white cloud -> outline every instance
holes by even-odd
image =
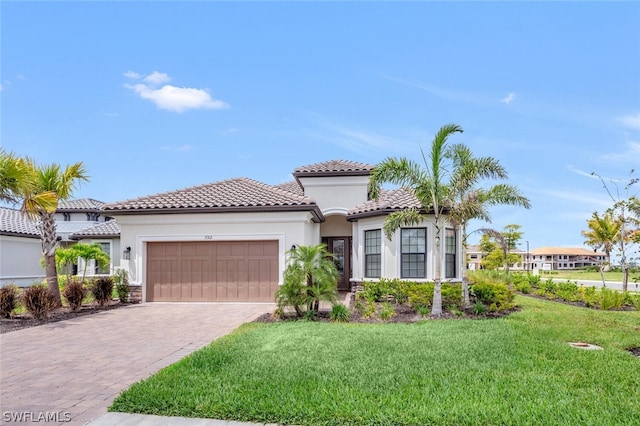
[[[566,168],[570,171],[582,176],[588,177],[590,178],[600,180],[597,176],[592,173],[586,172],[582,170],[578,169],[571,165],[567,165]]]
[[[157,86],[170,81],[170,77],[165,73],[161,73],[157,71],[153,71],[152,74],[148,75],[142,80],[152,86]]]
[[[140,79],[141,77],[141,75],[140,74],[133,71],[128,71],[122,74],[124,75],[124,76],[131,79]]]
[[[128,78],[137,79],[142,79],[143,82],[135,84],[124,84],[125,87],[132,90],[142,98],[151,101],[160,109],[181,113],[189,109],[222,109],[227,108],[230,106],[221,100],[213,99],[207,90],[203,89],[184,87],[179,87],[167,84],[161,85],[170,81],[170,77],[166,74],[155,71],[149,75],[144,77],[139,74],[132,71],[129,71],[123,74]]]
[[[0,91],[3,91],[4,89],[3,85],[0,83]]]
[[[618,118],[617,121],[624,125],[624,126],[640,130],[640,112],[636,112],[635,114],[627,115]]]
[[[26,80],[26,78],[23,74],[19,74],[15,77],[19,80]]]
[[[508,104],[512,103],[516,98],[516,93],[512,92],[508,92],[507,96],[500,100],[501,103]]]
[[[417,88],[427,92],[435,96],[450,100],[467,102],[472,103],[483,103],[483,101],[475,95],[437,86],[418,81],[407,80],[383,74],[381,75],[384,79]]]

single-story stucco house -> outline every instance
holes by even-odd
[[[349,291],[355,283],[383,278],[399,278],[420,281],[433,281],[435,233],[433,223],[428,220],[419,225],[398,230],[390,241],[383,235],[382,226],[387,215],[397,210],[419,206],[416,199],[404,190],[385,190],[377,202],[369,198],[369,176],[374,166],[345,160],[335,160],[299,167],[293,173],[293,181],[279,185],[270,185],[246,178],[237,178],[104,205],[104,214],[115,218],[120,228],[120,267],[128,270],[131,284],[141,286],[142,301],[274,301],[274,295],[282,281],[289,249],[299,245],[313,245],[324,242],[333,253],[340,273],[339,289]],[[442,232],[442,273],[449,281],[460,281],[461,239],[458,232],[446,224]]]
[[[44,267],[40,264],[42,249],[39,229],[36,222],[30,219],[19,211],[11,208],[0,207],[0,287],[11,284],[15,284],[19,286],[27,286],[40,281],[45,277]]]

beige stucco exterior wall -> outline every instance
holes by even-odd
[[[339,214],[347,215],[348,210],[367,201],[369,176],[346,176],[328,177],[299,177],[300,182],[304,188],[305,195],[314,199],[324,215]]]
[[[266,213],[217,213],[183,214],[125,215],[111,215],[117,220],[121,230],[120,246],[123,250],[118,250],[120,257],[125,247],[131,247],[130,260],[120,259],[120,266],[128,271],[130,282],[135,285],[142,285],[143,301],[146,300],[145,278],[146,270],[146,243],[157,241],[209,241],[254,240],[279,240],[279,281],[281,285],[286,261],[286,254],[293,245],[305,245],[318,244],[320,240],[319,225],[313,222],[311,214],[307,212],[268,212]]]
[[[359,282],[367,280],[364,276],[364,232],[368,230],[382,229],[386,215],[370,218],[365,218],[353,223],[353,262],[352,266],[353,272],[353,280]],[[381,251],[382,255],[381,276],[385,278],[401,278],[400,249],[399,245],[400,237],[400,231],[398,229],[390,241],[382,231]],[[435,265],[434,254],[436,231],[432,220],[428,220],[414,227],[427,227],[427,245],[426,260],[427,264],[426,279],[410,279],[414,281],[433,281],[435,277]],[[456,238],[457,246],[457,265],[458,277],[451,281],[460,281],[461,251],[462,247],[459,231]],[[441,273],[443,277],[445,270],[444,251],[444,229],[448,227],[446,223],[442,228],[441,237]]]
[[[321,237],[336,237],[351,236],[352,232],[352,224],[346,220],[346,216],[342,215],[333,215],[329,216],[326,216],[326,220],[321,226]]]
[[[15,284],[21,286],[27,286],[40,281],[46,276],[43,268],[40,263],[42,257],[41,252],[42,251],[40,239],[0,235],[0,287],[9,284]]]

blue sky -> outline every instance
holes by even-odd
[[[43,162],[84,162],[92,178],[74,194],[110,202],[241,176],[273,184],[289,181],[295,167],[332,159],[344,159],[374,164],[391,155],[419,159],[419,147],[427,148],[440,125],[454,122],[466,131],[450,140],[467,144],[475,154],[495,156],[510,172],[509,182],[518,186],[534,205],[530,210],[501,207],[492,210],[494,229],[512,223],[519,224],[531,246],[581,246],[587,217],[611,204],[599,181],[588,175],[593,171],[609,179],[629,179],[631,169],[640,167],[640,2],[74,2],[1,2],[0,142],[5,149]]]

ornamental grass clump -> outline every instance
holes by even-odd
[[[5,318],[10,318],[13,312],[19,305],[20,292],[18,287],[14,285],[9,285],[0,289],[0,317]]]
[[[36,319],[41,319],[46,318],[56,305],[55,300],[45,285],[32,285],[24,290],[21,298],[22,304],[27,311]]]
[[[64,288],[62,292],[63,296],[67,302],[71,311],[76,312],[81,308],[83,300],[87,293],[87,290],[84,286],[82,282],[74,280],[68,283]]]
[[[112,277],[99,277],[94,280],[91,287],[91,291],[97,303],[101,306],[105,306],[111,301],[112,297],[113,288],[114,286]]]

